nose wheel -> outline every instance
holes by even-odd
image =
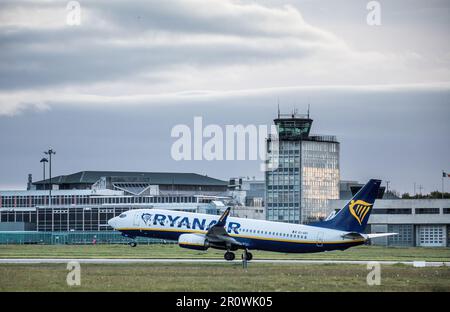
[[[137,243],[135,242],[129,242],[128,244],[130,245],[128,246],[135,247],[137,246]]]
[[[233,261],[235,258],[235,254],[232,252],[227,251],[224,255],[224,259],[228,261]]]

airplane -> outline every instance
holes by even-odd
[[[323,221],[307,225],[268,221],[233,217],[229,216],[231,207],[227,208],[221,216],[160,209],[136,209],[127,211],[109,220],[108,224],[123,235],[133,239],[137,237],[147,237],[178,241],[179,247],[198,250],[206,250],[210,248],[225,250],[224,256],[225,260],[231,261],[235,259],[234,250],[243,249],[242,260],[252,261],[253,256],[250,250],[259,250],[288,253],[309,253],[336,250],[345,250],[351,247],[361,245],[373,238],[394,235],[398,233],[364,234],[365,229],[382,180],[371,179],[343,208]],[[132,241],[131,246],[135,247],[136,243]]]

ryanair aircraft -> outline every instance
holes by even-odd
[[[346,206],[330,217],[323,221],[308,225],[296,224],[230,217],[230,207],[220,217],[212,215],[159,209],[143,209],[129,210],[108,221],[109,225],[127,237],[134,238],[140,236],[178,241],[179,247],[201,250],[206,250],[210,248],[225,250],[224,259],[232,261],[236,255],[232,252],[239,249],[243,250],[242,260],[252,260],[252,255],[249,250],[260,250],[289,253],[307,253],[337,250],[344,250],[351,247],[363,244],[372,238],[393,235],[397,233],[365,234],[364,231],[380,186],[381,181],[372,179],[348,202]],[[137,245],[133,242],[132,247]]]

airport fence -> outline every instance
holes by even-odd
[[[51,232],[29,231],[4,231],[0,233],[0,244],[32,244],[55,245],[61,244],[76,245],[101,244],[126,244],[132,241],[142,244],[158,244],[165,243],[169,244],[174,242],[157,239],[139,237],[135,239],[131,239],[123,236],[120,233],[111,231],[97,231]]]

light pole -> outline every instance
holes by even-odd
[[[40,161],[43,165],[43,180],[45,180],[45,165],[48,161],[48,159],[44,157],[44,159],[43,157]]]
[[[49,206],[51,206],[52,198],[51,199],[52,183],[52,176],[51,172],[52,160],[52,155],[56,154],[56,153],[51,147],[48,151],[44,152],[44,154],[49,155],[49,182],[50,186],[49,193]]]
[[[386,187],[383,197],[384,198],[388,199],[391,198],[390,195],[389,191],[389,187],[390,181],[386,181]]]
[[[442,171],[442,187],[441,198],[444,199],[444,179],[447,175],[444,171],[443,169]]]
[[[419,185],[418,187],[419,189],[419,193],[421,197],[422,195],[422,190],[425,188],[421,185]]]

